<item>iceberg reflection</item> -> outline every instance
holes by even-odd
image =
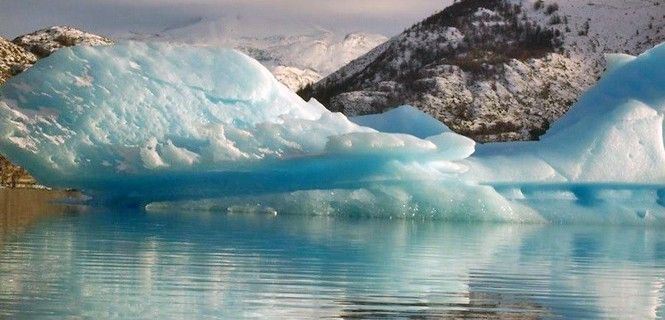
[[[317,317],[501,317],[512,319],[559,317],[572,318],[603,318],[607,317],[653,319],[663,316],[665,253],[665,235],[651,228],[583,226],[460,224],[440,223],[435,221],[352,219],[255,214],[147,213],[132,212],[101,212],[53,219],[12,240],[0,250],[0,317],[31,317],[40,315],[132,318],[197,317],[270,318]]]

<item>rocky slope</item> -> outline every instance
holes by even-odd
[[[78,45],[105,45],[113,42],[109,39],[69,27],[56,26],[46,29],[40,30],[30,34],[17,37],[11,42],[0,38],[0,86],[12,76],[17,74],[30,67],[39,59],[47,56],[63,47]],[[37,182],[22,168],[14,165],[0,155],[0,187],[38,187]]]
[[[637,54],[665,39],[665,4],[655,1],[610,0],[586,2],[571,0],[548,1],[492,0],[462,0],[415,25],[317,83],[298,92],[305,98],[314,97],[332,110],[354,115],[377,113],[401,104],[410,104],[435,116],[454,130],[481,142],[535,139],[548,128],[550,123],[564,114],[582,92],[596,82],[604,67],[603,53],[612,52]]]
[[[31,52],[40,58],[44,58],[61,48],[66,47],[80,45],[87,45],[92,46],[113,44],[112,40],[101,36],[89,33],[67,26],[55,26],[48,28],[39,30],[32,33],[17,37],[11,42]]]
[[[4,83],[8,78],[18,73],[27,68],[36,62],[38,58],[30,52],[0,37],[0,84]]]

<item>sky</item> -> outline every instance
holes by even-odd
[[[277,32],[274,30],[285,30],[284,33],[292,33],[304,26],[315,26],[343,33],[362,31],[378,33],[390,36],[398,33],[407,27],[450,4],[453,0],[187,0],[0,0],[0,36],[10,38],[52,25],[68,25],[84,29],[91,32],[109,36],[122,36],[132,32],[145,33],[157,33],[163,30],[181,27],[201,19],[214,20],[234,19],[240,21],[247,21],[247,33]]]

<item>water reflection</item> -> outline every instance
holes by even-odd
[[[4,189],[0,188],[0,247],[8,236],[15,235],[24,231],[28,227],[40,219],[52,215],[59,215],[79,212],[84,210],[80,207],[66,204],[61,202],[68,199],[81,198],[81,193],[73,191],[57,191],[37,189]]]
[[[159,318],[393,318],[418,319],[441,318],[500,318],[504,319],[567,318],[662,318],[665,280],[665,237],[655,229],[620,227],[527,226],[511,225],[461,225],[427,221],[403,221],[199,213],[96,212],[52,219],[11,240],[0,252],[0,317],[22,317]]]

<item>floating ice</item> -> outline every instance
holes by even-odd
[[[477,147],[473,141],[450,131],[446,126],[407,105],[382,114],[348,119],[339,113],[331,113],[316,101],[305,102],[280,84],[258,62],[231,50],[159,44],[126,43],[108,47],[82,47],[61,50],[5,84],[0,105],[0,151],[49,185],[84,189],[103,199],[136,204],[149,204],[150,209],[176,205],[193,208],[291,213],[443,218],[448,220],[665,224],[665,152],[663,144],[663,110],[665,106],[665,44],[635,58],[617,57],[611,72],[538,142],[496,144]]]
[[[350,118],[351,121],[359,125],[372,128],[380,132],[409,134],[423,139],[431,136],[438,135],[445,132],[451,132],[451,130],[444,124],[421,111],[408,106],[401,106],[385,112],[381,114],[377,114],[358,116]]]

